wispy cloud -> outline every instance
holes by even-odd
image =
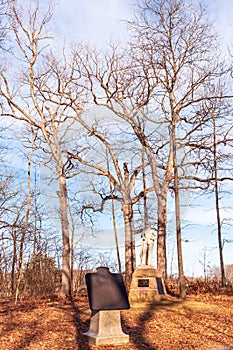
[[[57,27],[59,31],[69,39],[75,40],[78,36],[81,39],[88,40],[92,43],[99,45],[101,45],[109,39],[118,40],[125,36],[125,24],[121,21],[130,17],[131,9],[128,1],[124,0],[70,0],[66,1],[62,0],[57,7],[55,14]]]
[[[216,22],[217,30],[221,38],[223,46],[225,45],[229,45],[232,43],[233,37],[233,19],[232,15],[233,11],[233,2],[230,0],[214,0],[216,1],[209,0],[209,7],[213,14],[213,16],[216,20]]]
[[[217,220],[216,217],[216,209],[214,208],[208,208],[207,206],[203,206],[205,207],[192,208],[186,213],[185,220],[191,224],[197,225],[210,226],[215,225]],[[221,208],[220,210],[220,214],[221,220],[225,219],[226,220],[233,217],[233,209],[229,207],[227,208]]]
[[[135,4],[137,1],[131,0],[60,0],[55,12],[55,18],[57,30],[61,36],[66,36],[67,41],[74,41],[78,38],[86,40],[98,46],[103,46],[110,39],[119,41],[126,38],[126,27],[122,20],[130,19],[135,7],[131,4]],[[217,22],[216,24],[217,30],[222,38],[223,45],[229,44],[233,38],[233,20],[232,16],[233,8],[233,2],[230,0],[207,0],[210,12]]]

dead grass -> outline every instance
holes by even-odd
[[[122,329],[130,335],[130,343],[122,346],[99,346],[98,349],[141,350],[145,349],[154,350],[170,350],[174,349],[187,350],[194,349],[198,350],[217,349],[233,349],[233,296],[218,295],[214,296],[207,295],[192,296],[182,302],[174,298],[147,307],[140,305],[133,306],[128,310],[122,311]],[[0,300],[0,336],[1,350],[71,350],[75,349],[82,350],[95,349],[96,347],[89,345],[82,335],[88,330],[90,315],[88,300],[84,297],[71,302],[55,300],[51,301],[24,301],[15,305],[10,301]]]

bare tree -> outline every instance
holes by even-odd
[[[219,183],[218,179],[217,148],[217,143],[216,126],[216,122],[214,114],[213,117],[213,139],[214,137],[213,144],[214,147],[213,152],[213,158],[215,185],[215,203],[217,222],[218,239],[219,251],[220,262],[221,276],[221,281],[222,287],[225,287],[226,283],[226,279],[225,274],[223,256],[223,247],[222,242],[221,223],[220,213],[219,200]]]
[[[208,134],[208,139],[202,140],[202,143],[199,143],[199,150],[204,150],[206,161],[201,165],[205,167],[206,180],[196,177],[196,180],[203,182],[207,180],[209,191],[213,191],[215,199],[216,222],[218,242],[221,277],[222,288],[226,283],[223,253],[223,242],[222,235],[224,224],[221,215],[221,191],[222,183],[226,183],[233,180],[232,171],[232,167],[228,165],[232,157],[229,154],[229,148],[232,143],[233,138],[231,118],[232,109],[231,102],[223,99],[221,100],[217,99],[206,102],[203,107],[205,109],[205,113],[209,116],[209,133],[211,134],[206,133],[206,138]],[[204,173],[203,170],[200,175]]]
[[[0,94],[5,103],[2,107],[2,117],[11,117],[30,124],[33,128],[38,130],[38,140],[39,146],[47,156],[47,159],[54,168],[59,185],[58,195],[60,210],[60,217],[62,236],[62,277],[61,296],[70,296],[70,245],[66,178],[64,166],[65,162],[64,155],[64,145],[67,129],[73,125],[74,117],[68,117],[66,112],[73,100],[78,100],[81,93],[79,89],[71,91],[67,85],[67,81],[73,79],[74,71],[72,64],[68,64],[65,52],[63,50],[63,55],[60,60],[57,54],[53,54],[49,48],[49,39],[51,39],[51,35],[48,30],[48,25],[52,15],[52,10],[50,6],[42,14],[37,1],[28,10],[23,4],[23,8],[15,1],[11,3],[10,10],[11,28],[16,41],[16,47],[13,52],[14,64],[21,73],[16,75],[13,83],[11,73],[15,74],[13,67],[8,66],[1,70],[1,83]]]
[[[157,197],[158,218],[158,268],[166,278],[166,242],[167,198],[173,178],[173,169],[174,161],[173,143],[177,142],[178,158],[182,155],[181,142],[178,146],[178,139],[183,139],[203,124],[203,115],[199,114],[198,106],[205,100],[215,98],[217,94],[209,95],[208,86],[214,81],[216,77],[224,73],[224,66],[220,64],[216,55],[217,47],[217,38],[203,6],[193,5],[190,1],[164,0],[146,0],[138,3],[138,14],[128,25],[132,33],[132,39],[129,47],[124,51],[119,51],[113,46],[102,56],[95,52],[87,52],[85,56],[77,52],[77,61],[82,75],[86,77],[86,84],[95,104],[104,105],[125,121],[129,123],[145,151],[147,158],[152,170],[152,175],[155,192]],[[171,133],[173,127],[178,135],[174,140]]]
[[[8,31],[9,27],[8,29],[6,22],[7,23],[6,17],[7,15],[7,8],[8,0],[0,0],[0,49],[3,49],[5,45],[4,44],[5,41],[7,37]]]
[[[227,186],[232,179],[231,155],[229,152],[233,139],[231,118],[232,112],[232,99],[228,75],[223,75],[213,84],[208,87],[209,91],[206,95],[218,97],[204,100],[198,106],[197,114],[202,115],[202,119],[197,127],[191,129],[191,132],[187,132],[185,140],[179,140],[181,143],[184,142],[187,152],[180,163],[180,183],[183,184],[183,178],[188,179],[189,183],[187,188],[192,189],[196,191],[201,190],[203,196],[209,195],[215,200],[216,222],[216,228],[218,240],[219,254],[222,279],[222,285],[225,285],[225,277],[223,257],[223,242],[222,235],[224,231],[224,218],[221,219],[224,200],[221,199],[223,192],[227,193]],[[181,171],[185,168],[189,169],[186,173]]]
[[[120,252],[118,239],[117,228],[117,223],[115,211],[114,194],[113,185],[111,181],[109,181],[109,185],[110,195],[112,197],[111,202],[111,207],[113,224],[114,234],[115,240],[116,250],[118,265],[119,273],[122,273],[121,264]],[[108,156],[108,152],[106,152],[106,159],[107,165],[107,169],[110,173],[110,169]]]
[[[1,266],[1,269],[5,270],[6,276],[10,277],[9,282],[10,287],[9,291],[13,296],[15,293],[17,282],[17,276],[19,261],[19,244],[23,242],[25,237],[24,231],[25,225],[25,213],[27,209],[27,200],[25,199],[25,195],[22,184],[17,182],[13,176],[9,176],[5,172],[4,179],[1,175],[1,180],[0,203],[0,214],[1,244],[5,267]]]
[[[72,152],[69,152],[70,157],[68,161],[72,163],[74,159],[78,160],[78,170],[71,166],[70,177],[76,176],[81,173],[90,174],[94,174],[98,176],[102,176],[108,178],[111,185],[110,190],[101,194],[101,202],[98,208],[94,208],[94,210],[103,210],[104,204],[107,200],[117,200],[121,202],[125,231],[125,263],[126,283],[129,288],[132,275],[135,269],[135,231],[133,217],[133,205],[137,203],[144,195],[144,193],[148,193],[153,188],[147,188],[143,190],[142,186],[136,186],[137,175],[142,171],[143,165],[140,163],[134,166],[130,165],[131,172],[129,168],[129,161],[133,161],[128,157],[132,156],[132,151],[130,154],[122,145],[122,133],[120,134],[121,143],[117,142],[116,137],[113,132],[102,129],[95,125],[95,123],[89,123],[79,116],[79,123],[87,130],[89,137],[95,137],[105,149],[102,161],[88,159],[93,159],[93,149],[87,146],[87,144],[83,145]],[[114,124],[114,130],[117,134],[116,128],[116,124]],[[98,148],[97,144],[94,142],[94,148]],[[80,168],[80,163],[84,165],[84,168]],[[127,156],[127,162],[122,159]],[[91,208],[90,204],[85,208]]]
[[[35,149],[35,137],[33,129],[32,128],[31,137],[31,150],[28,157],[27,162],[27,205],[25,215],[25,220],[23,229],[20,241],[19,253],[18,270],[18,276],[15,295],[15,301],[17,302],[19,295],[19,287],[22,279],[23,271],[22,272],[23,264],[23,256],[25,240],[25,237],[28,230],[29,224],[29,217],[31,209],[31,163],[32,159]]]
[[[219,76],[227,72],[227,68],[215,57],[217,38],[213,30],[213,26],[207,18],[207,13],[203,5],[195,5],[191,2],[184,0],[145,0],[139,6],[139,13],[135,20],[129,23],[132,29],[136,39],[133,43],[134,53],[141,52],[140,58],[152,76],[156,76],[157,84],[151,96],[157,105],[162,116],[162,120],[166,122],[170,130],[170,148],[172,152],[174,175],[174,182],[176,197],[176,211],[179,270],[181,281],[183,276],[180,223],[179,211],[178,188],[177,158],[182,152],[181,144],[178,140],[176,134],[184,138],[203,124],[203,115],[197,115],[198,106],[204,100],[223,96],[215,93],[209,95],[208,86]],[[166,171],[169,181],[173,180],[168,165]],[[190,126],[185,135],[184,129],[186,124]],[[164,196],[168,194],[165,189]],[[180,153],[175,153],[178,148]]]
[[[95,103],[106,107],[129,124],[143,146],[147,156],[146,163],[150,163],[152,170],[152,176],[158,192],[158,228],[159,232],[158,245],[158,266],[161,271],[166,271],[160,267],[166,263],[161,263],[163,255],[165,251],[165,236],[162,232],[165,230],[166,224],[162,224],[161,217],[165,218],[166,199],[164,196],[164,189],[168,190],[169,183],[168,179],[172,171],[172,160],[171,153],[168,161],[167,174],[165,177],[158,171],[157,162],[154,156],[159,145],[156,139],[158,123],[153,124],[150,118],[152,113],[145,106],[148,102],[149,95],[156,85],[156,81],[152,78],[147,80],[143,78],[143,70],[138,67],[131,58],[127,58],[127,51],[119,52],[113,45],[103,58],[95,52],[89,52],[83,56],[77,51],[77,60],[82,70],[82,75],[87,78],[85,86],[89,89]],[[159,180],[160,176],[164,181],[164,185],[160,187]],[[147,128],[144,127],[144,120],[146,120]],[[146,111],[151,115],[146,116]],[[166,166],[162,165],[161,171]],[[87,61],[82,58],[87,57]]]

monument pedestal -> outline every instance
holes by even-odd
[[[84,336],[87,337],[89,343],[95,345],[107,345],[111,344],[114,345],[125,344],[129,342],[129,336],[122,331],[120,310],[130,309],[127,292],[124,283],[123,278],[121,274],[111,273],[107,267],[99,267],[95,273],[87,273],[85,277],[87,285],[88,295],[91,310],[94,312],[90,320],[90,324],[88,332],[84,333]]]
[[[138,269],[134,271],[131,284],[129,295],[129,300],[130,304],[141,303],[151,303],[162,300],[166,299],[166,291],[165,287],[164,282],[161,275],[156,268],[150,265],[139,265]]]
[[[87,337],[89,343],[95,345],[113,344],[114,345],[125,344],[129,342],[129,336],[122,331],[121,324],[120,310],[99,310],[95,315],[91,317],[89,330],[83,335]]]

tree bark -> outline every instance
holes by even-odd
[[[23,275],[23,257],[24,249],[25,237],[28,229],[29,223],[29,217],[31,209],[31,162],[34,152],[34,133],[32,128],[32,132],[31,151],[28,158],[27,171],[27,206],[25,216],[25,220],[24,227],[22,231],[21,239],[20,240],[19,255],[18,270],[18,274],[16,287],[15,294],[15,303],[17,303],[19,297],[20,289],[20,285]]]
[[[166,207],[167,205],[166,196],[159,194],[158,196],[157,194],[158,204],[158,229],[157,250],[157,267],[163,278],[166,279],[167,277],[167,268],[166,247],[166,229],[167,211]]]
[[[126,288],[129,290],[133,272],[134,272],[134,238],[131,231],[132,208],[131,204],[123,204],[122,210],[123,210],[124,223],[125,227],[125,280]]]
[[[214,170],[215,186],[214,184],[215,190],[215,205],[217,220],[218,243],[219,251],[220,264],[221,278],[221,286],[224,287],[226,286],[225,267],[224,269],[223,250],[222,240],[221,223],[220,215],[219,200],[219,192],[218,179],[217,158],[217,150],[216,129],[216,125],[215,116],[213,116],[214,132]]]
[[[62,280],[60,293],[59,293],[61,297],[71,297],[71,279],[70,256],[70,243],[69,230],[68,211],[67,196],[66,179],[64,175],[60,175],[59,180],[59,190],[60,190],[58,194],[60,206],[60,214],[62,230]]]
[[[16,228],[14,225],[12,229],[13,247],[13,254],[12,261],[11,278],[11,290],[12,296],[14,295],[15,291],[15,268],[17,260],[17,235]]]
[[[175,126],[173,123],[171,129],[172,137],[171,137],[173,152],[173,159],[174,181],[175,203],[176,230],[177,242],[177,253],[178,261],[179,283],[179,295],[182,300],[186,297],[186,292],[184,276],[183,265],[182,247],[181,230],[180,206],[179,191],[179,178],[177,160],[176,143],[176,139]]]

